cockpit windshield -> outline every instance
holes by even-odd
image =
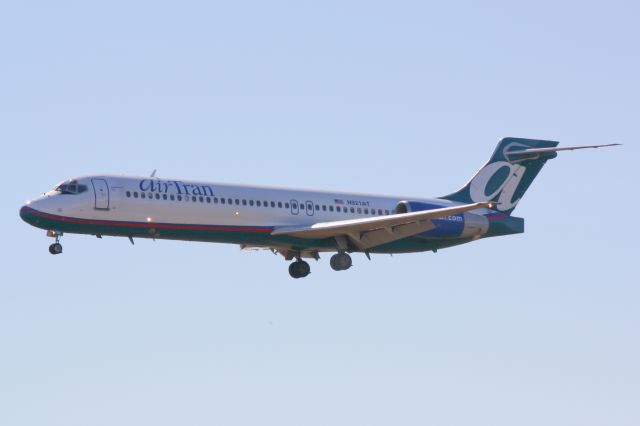
[[[70,180],[63,183],[57,186],[54,190],[62,194],[78,194],[87,191],[88,189],[86,185],[78,184],[77,180]]]

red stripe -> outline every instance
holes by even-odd
[[[490,220],[496,220],[503,219],[509,217],[507,214],[496,214],[498,215],[487,216],[487,219]]]
[[[54,215],[38,211],[31,208],[24,208],[33,214],[49,219],[63,222],[93,225],[101,225],[127,227],[135,227],[165,229],[191,230],[227,231],[236,232],[272,233],[272,228],[260,227],[225,226],[205,225],[190,225],[158,223],[130,222],[81,219],[73,218],[62,216]]]

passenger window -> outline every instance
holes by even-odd
[[[380,209],[378,209],[378,215],[382,215],[382,210]]]
[[[341,210],[340,206],[336,206],[336,210],[337,212],[341,212]]]
[[[198,197],[200,203],[204,202],[204,197],[200,196],[199,195],[199,199]]]
[[[272,200],[270,204],[272,208],[275,208],[275,202],[273,201]]]
[[[326,205],[322,205],[322,210],[325,211],[327,210],[327,206]]]
[[[320,211],[320,207],[317,203],[315,206],[315,210],[318,211]]]
[[[235,199],[235,204],[238,205],[240,204],[240,200],[239,199]]]
[[[369,212],[368,208],[365,208],[364,210],[364,214],[369,214]]]
[[[278,208],[282,208],[282,202],[279,201],[277,204],[278,206]]]
[[[155,197],[158,201],[160,198],[160,194],[156,193],[155,196]]]
[[[245,199],[242,200],[242,205],[245,206],[247,205],[247,200]]]
[[[167,194],[163,194],[163,196],[162,194],[163,200],[167,200],[168,196],[167,198]]]
[[[133,193],[134,198],[138,198],[138,193],[136,192]]]
[[[197,197],[196,196],[192,196],[191,199],[194,203],[195,202],[197,201]]]
[[[256,206],[259,207],[261,206],[261,201],[257,200],[256,202]]]
[[[130,191],[126,191],[126,197],[129,198],[131,197],[131,193]]]
[[[351,213],[354,213],[355,211],[354,207],[351,207],[350,209]]]
[[[285,202],[285,208],[288,209],[289,209],[290,206],[288,202]]]
[[[254,206],[254,200],[249,200],[249,204],[250,206]]]
[[[389,215],[390,214],[389,210],[385,210],[385,215]]]
[[[146,194],[143,192],[141,192],[141,198],[144,199],[146,198]]]
[[[215,197],[213,199],[214,204],[217,204],[218,203],[218,199],[219,198]]]
[[[172,193],[170,196],[170,200],[173,201],[175,200],[175,197]]]
[[[229,205],[232,205],[233,204],[233,200],[230,198],[227,199]]]
[[[211,198],[207,196],[206,198],[206,202],[210,204],[211,202]]]
[[[359,206],[357,209],[357,213],[360,214],[362,213],[362,210]]]
[[[263,204],[264,207],[268,207],[268,202],[266,201],[264,201]]]
[[[334,207],[330,205],[329,207],[329,211],[332,212],[334,211]]]

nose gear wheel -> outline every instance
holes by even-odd
[[[49,252],[54,255],[61,254],[63,250],[62,245],[59,243],[54,243],[49,246]]]

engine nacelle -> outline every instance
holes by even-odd
[[[436,238],[468,238],[481,236],[487,233],[489,228],[489,222],[486,217],[478,214],[470,213],[460,213],[462,214],[451,215],[436,219],[431,219],[436,228],[418,235],[419,237]],[[450,204],[438,204],[419,201],[412,201],[408,200],[399,202],[395,208],[396,213],[405,213],[419,211],[431,210],[451,206]]]

